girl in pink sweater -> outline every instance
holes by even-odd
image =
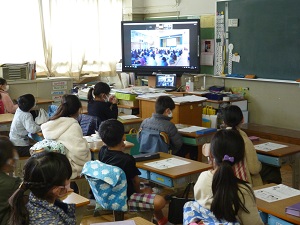
[[[9,88],[9,86],[4,78],[0,78],[0,89],[1,99],[4,105],[5,111],[5,113],[15,113],[15,112],[18,107],[18,105],[16,104],[14,104],[9,95],[7,92]]]

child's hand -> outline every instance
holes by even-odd
[[[118,99],[113,95],[112,94],[109,98],[109,101],[113,104],[117,104],[118,103]]]

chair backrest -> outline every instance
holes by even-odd
[[[127,183],[126,176],[123,170],[118,167],[106,164],[96,160],[92,161],[86,162],[83,168],[81,175],[84,175],[88,181],[93,193],[95,197],[96,202],[100,204],[103,209],[108,210],[121,211],[125,212],[128,208],[127,203]]]
[[[99,117],[84,114],[80,114],[77,119],[82,129],[83,133],[84,136],[88,136],[95,133],[96,130],[97,132],[101,123],[101,121]]]
[[[142,153],[148,153],[163,152],[168,153],[169,151],[169,140],[168,136],[165,132],[161,132],[157,130],[144,128],[139,130],[138,135],[138,139],[140,146],[139,152]]]
[[[207,209],[202,206],[196,201],[189,201],[187,202],[186,202],[183,208],[184,213],[183,214],[183,225],[187,225],[194,221],[195,220],[200,220],[204,223],[202,224],[211,225],[221,225],[219,224],[226,225],[240,225],[240,223],[238,222],[229,222],[225,220],[218,220],[211,211]]]

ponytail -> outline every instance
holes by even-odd
[[[25,196],[24,194],[27,189],[28,191],[28,186],[23,182],[22,182],[19,187],[13,194],[9,199],[8,202],[11,208],[11,210],[10,217],[8,221],[8,225],[17,225],[21,224],[24,225],[28,225],[29,223],[29,214],[27,208],[25,207],[26,203],[25,200]]]
[[[94,89],[95,88],[91,87],[88,92],[87,96],[88,100],[88,104],[89,103],[93,102],[93,93]]]
[[[227,161],[223,161],[219,166],[213,177],[212,188],[213,195],[214,197],[211,206],[211,210],[218,219],[224,219],[230,222],[236,222],[236,216],[240,208],[238,192],[239,189],[237,179],[234,174],[231,164]]]

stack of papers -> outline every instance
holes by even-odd
[[[135,119],[140,118],[134,115],[125,115],[123,116],[119,116],[120,119],[124,120]]]
[[[201,130],[207,129],[206,127],[194,126],[189,126],[184,128],[178,129],[179,132],[183,132],[190,133],[195,132]]]
[[[192,102],[201,101],[206,101],[207,99],[207,98],[194,95],[189,95],[188,96],[178,97],[174,97],[173,100],[175,103]]]
[[[140,98],[148,99],[157,98],[161,96],[169,96],[172,94],[167,94],[162,92],[160,93],[149,93],[137,96]]]

